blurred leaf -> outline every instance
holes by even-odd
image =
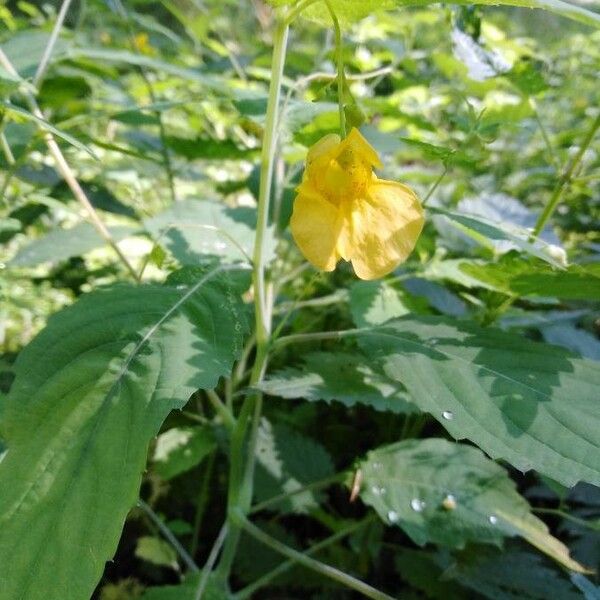
[[[197,465],[217,447],[211,427],[206,426],[196,427],[178,427],[172,428],[158,436],[153,457],[155,471],[165,480],[169,480],[191,469]]]
[[[594,27],[600,27],[600,15],[579,6],[560,0],[475,0],[452,0],[452,4],[470,4],[515,6],[519,7],[544,9],[564,17],[570,18]],[[407,6],[426,6],[432,3],[428,0],[331,0],[332,6],[339,17],[346,23],[359,20],[378,10],[400,8]],[[320,22],[330,23],[330,16],[319,7],[310,7],[302,13]],[[277,6],[281,5],[292,4],[294,0],[268,0],[270,4]]]
[[[379,364],[370,357],[358,354],[314,352],[303,356],[304,367],[298,369],[289,367],[276,372],[258,386],[262,391],[270,395],[291,399],[300,398],[311,401],[338,401],[349,407],[360,403],[379,411],[388,411],[398,413],[415,412],[415,407],[411,405],[409,397],[401,384],[384,374]]]
[[[600,368],[597,363],[579,358],[557,347],[534,342],[493,328],[481,328],[471,323],[432,317],[399,319],[356,335],[361,346],[372,360],[381,361],[387,375],[404,384],[415,404],[433,415],[455,439],[469,438],[493,458],[503,458],[522,471],[533,468],[570,487],[580,480],[600,485],[600,448],[594,443],[600,423],[600,415],[597,410],[597,390],[600,383]]]
[[[210,200],[188,200],[176,203],[162,213],[145,221],[146,228],[154,237],[156,241],[164,245],[182,265],[188,264],[197,265],[200,257],[209,255],[216,256],[232,261],[248,261],[254,245],[254,228],[256,220],[256,210],[246,207],[230,208],[221,202]],[[267,249],[265,260],[270,261],[274,256],[275,239],[270,228],[266,233]]]
[[[408,440],[372,451],[361,464],[364,485],[360,494],[363,501],[374,508],[385,523],[401,527],[415,543],[421,546],[431,542],[454,548],[463,548],[469,540],[499,545],[503,537],[519,535],[568,568],[577,571],[584,569],[569,557],[568,549],[548,532],[546,525],[530,513],[530,505],[519,495],[505,470],[485,456],[479,449],[435,438],[420,440]]]
[[[145,536],[138,539],[137,545],[135,551],[135,556],[146,561],[158,566],[167,567],[178,571],[177,554],[171,545],[162,539],[148,536]]]
[[[463,317],[467,315],[467,306],[463,300],[440,284],[420,278],[412,277],[402,281],[402,286],[412,294],[419,297],[425,298],[432,307],[443,314],[459,317]]]
[[[550,597],[554,600],[577,600],[581,598],[569,581],[543,561],[541,557],[526,551],[510,548],[501,553],[488,548],[475,548],[460,556],[456,564],[446,571],[446,577],[463,585],[491,600],[546,600]]]
[[[258,149],[241,148],[231,140],[217,140],[209,138],[198,138],[194,139],[181,137],[167,136],[166,139],[167,146],[174,152],[184,157],[189,160],[203,159],[210,160],[233,160],[248,159],[257,154]]]
[[[333,462],[326,450],[317,442],[283,425],[273,425],[263,417],[259,429],[256,451],[257,463],[255,494],[258,503],[286,493],[292,492],[309,484],[330,477],[334,472]],[[271,505],[270,509],[287,512],[305,512],[317,505],[316,492],[306,491],[289,497]]]
[[[141,600],[196,600],[196,591],[199,585],[201,573],[188,575],[184,582],[178,585],[160,586],[147,588],[141,597]],[[224,589],[223,585],[215,581],[215,577],[209,577],[207,585],[202,596],[202,600],[231,600],[233,596]]]
[[[14,367],[16,378],[2,406],[1,436],[9,449],[0,463],[0,564],[11,565],[11,577],[3,579],[3,596],[41,598],[49,592],[70,598],[90,597],[107,561],[115,551],[126,514],[137,499],[149,441],[172,408],[181,408],[197,388],[212,389],[220,377],[228,373],[243,344],[235,316],[242,312],[241,303],[216,276],[210,281],[202,279],[188,289],[154,285],[137,286],[122,285],[86,294],[72,306],[52,317],[40,335],[20,353]]]
[[[528,261],[516,256],[506,256],[499,263],[477,264],[466,264],[461,267],[467,274],[493,286],[497,289],[513,293],[520,296],[540,296],[593,301],[600,300],[600,272],[591,265],[584,266],[570,265],[567,269],[561,270],[554,269],[546,264],[533,261]]]
[[[529,242],[530,232],[513,227],[505,227],[491,222],[481,217],[472,217],[437,207],[429,206],[428,211],[448,218],[453,225],[483,246],[493,249],[495,243],[501,243],[506,244],[506,250],[515,247],[521,251],[536,257],[557,267],[563,267],[562,263],[554,257],[546,244],[541,244],[539,239]]]
[[[76,148],[85,152],[95,159],[98,159],[95,153],[88,147],[69,134],[57,128],[44,119],[36,116],[28,111],[6,101],[0,99],[0,106],[6,111],[26,120],[36,123],[42,130],[47,131],[67,142]]]
[[[74,256],[80,256],[105,245],[106,241],[99,235],[94,227],[88,223],[81,223],[69,229],[54,229],[42,237],[21,248],[15,257],[7,264],[12,267],[33,267],[46,262],[55,263],[65,260]],[[117,226],[108,228],[116,242],[127,237],[134,233],[134,228],[123,226]]]
[[[49,40],[50,32],[30,29],[32,30],[23,30],[11,35],[9,39],[4,43],[0,47],[5,53],[14,67],[21,77],[26,78],[33,76],[37,68]],[[69,45],[69,43],[64,40],[58,37],[51,58],[52,62],[59,60],[63,56]]]
[[[577,328],[569,324],[558,324],[540,328],[542,335],[545,341],[549,343],[562,346],[589,359],[600,361],[600,340],[594,335],[582,329]]]

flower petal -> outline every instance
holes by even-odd
[[[406,259],[413,250],[424,224],[423,210],[417,197],[410,188],[396,182],[374,179],[368,188],[365,198],[355,200],[347,214],[338,249],[339,254],[352,261],[355,272],[359,278],[368,280],[383,277]]]
[[[339,149],[339,154],[349,153],[355,156],[355,161],[359,158],[370,166],[381,168],[382,164],[377,152],[364,137],[357,128],[353,128],[348,135],[341,143]]]
[[[342,222],[338,209],[309,185],[303,183],[298,189],[298,194],[294,202],[293,212],[290,222],[290,229],[296,243],[307,260],[320,270],[332,271],[340,257],[336,249],[337,241]]]

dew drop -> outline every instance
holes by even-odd
[[[488,519],[490,523],[490,524],[495,525],[498,523],[498,518],[494,515],[490,515]]]
[[[447,410],[442,412],[442,417],[446,420],[452,420],[454,417],[454,413],[451,411]]]
[[[425,507],[425,502],[420,499],[416,498],[413,498],[410,503],[411,508],[415,511],[418,512],[422,512]]]
[[[398,521],[399,517],[398,513],[396,511],[390,510],[387,515],[388,519],[391,523],[394,523]]]
[[[187,289],[187,286],[183,284],[179,285],[177,285],[176,288],[178,290],[183,290]]]
[[[442,505],[445,510],[451,511],[456,509],[457,505],[456,499],[454,495],[452,494],[447,494],[443,500]]]
[[[381,496],[385,494],[386,493],[386,489],[384,487],[376,485],[373,485],[371,489],[372,493],[377,496]]]
[[[435,345],[439,342],[438,338],[432,338],[429,340],[431,345]]]
[[[214,245],[216,250],[224,250],[227,248],[227,244],[226,243],[221,241],[217,241]]]
[[[382,464],[379,462],[374,462],[372,465],[372,469],[375,470],[380,470],[382,468]]]

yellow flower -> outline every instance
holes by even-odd
[[[355,127],[343,141],[338,135],[330,134],[324,137],[309,150],[303,180],[298,188],[290,223],[292,235],[303,254],[318,269],[332,271],[340,258],[352,262],[357,277],[368,280],[379,278],[390,272],[411,253],[421,232],[424,221],[423,211],[419,200],[410,188],[399,183],[378,179],[372,168],[382,166],[377,153],[359,132]]]

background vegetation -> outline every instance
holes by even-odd
[[[335,35],[326,9],[314,4],[291,27],[284,75],[270,218],[264,245],[274,306],[270,361],[265,381],[248,384],[255,355],[253,292],[244,262],[251,262],[276,11],[259,0],[80,1],[69,4],[55,44],[50,41],[61,4],[0,2],[0,146],[0,390],[0,599],[77,598],[166,600],[170,598],[354,598],[361,590],[296,563],[304,553],[380,590],[378,598],[600,598],[600,457],[599,428],[600,188],[599,105],[600,39],[598,5],[578,9],[550,0],[526,8],[331,1],[342,26],[346,85],[338,98]],[[413,186],[427,206],[427,225],[410,260],[384,281],[358,282],[348,264],[327,275],[310,269],[291,240],[287,226],[307,147],[338,127],[338,102],[384,159],[384,176]],[[234,525],[244,530],[233,560],[208,576],[231,505],[232,456],[244,456],[243,440],[236,440],[242,403],[258,387],[266,394],[257,434],[253,508]],[[91,213],[64,180],[70,171],[94,209]],[[48,148],[49,130],[59,146]]]

